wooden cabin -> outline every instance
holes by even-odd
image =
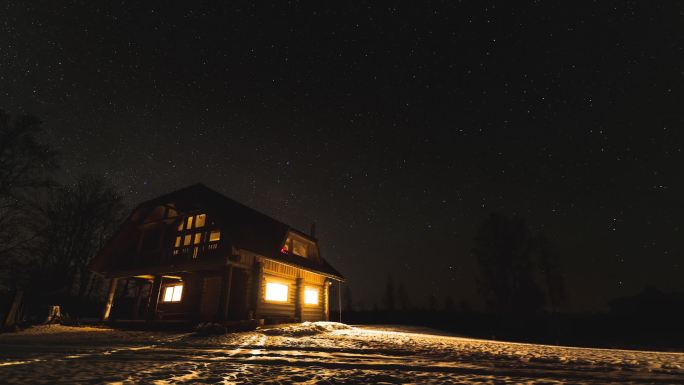
[[[329,319],[329,294],[332,281],[343,281],[343,276],[321,257],[317,241],[313,234],[306,234],[241,204],[201,184],[197,184],[140,204],[130,215],[90,265],[91,270],[112,280],[102,318],[107,321],[112,313],[119,319],[156,320],[182,320],[194,322],[229,322],[249,319],[270,322],[316,321]]]

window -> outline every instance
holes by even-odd
[[[211,231],[209,239],[210,242],[219,241],[220,239],[220,235],[221,235],[220,231]]]
[[[208,220],[206,213],[185,216],[180,222],[178,226],[178,233],[176,236],[174,244],[173,255],[189,257],[196,259],[201,254],[207,251],[217,250],[221,236],[220,230],[216,228],[214,223]]]
[[[305,289],[304,302],[305,304],[310,305],[318,305],[319,301],[319,289],[314,287],[306,287]]]
[[[274,282],[267,282],[266,285],[265,298],[267,301],[284,302],[288,302],[288,285]]]
[[[163,302],[180,302],[182,297],[183,285],[175,285],[173,286],[168,286],[165,288]]]
[[[306,244],[295,239],[293,241],[293,254],[304,257],[307,257],[307,246]]]
[[[290,234],[287,238],[285,242],[282,246],[280,251],[284,254],[291,254],[306,258],[309,258],[316,255],[316,249],[314,243],[300,236],[294,234]]]

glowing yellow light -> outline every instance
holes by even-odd
[[[205,223],[206,218],[206,214],[200,214],[196,216],[195,223],[195,227],[198,228],[203,227]]]
[[[191,216],[187,218],[187,224],[186,229],[192,229],[193,220],[193,216]]]
[[[175,242],[175,247],[180,247],[181,239],[181,237],[179,236],[177,236]]]
[[[163,302],[179,302],[181,299],[183,289],[183,285],[177,285],[173,286],[169,286],[165,288]]]
[[[269,301],[287,302],[288,298],[288,285],[272,282],[267,282],[266,285],[265,299]]]
[[[192,237],[191,235],[185,235],[184,240],[184,246],[186,246],[190,245]]]
[[[196,233],[194,237],[194,244],[198,244],[200,243],[202,234],[200,233]]]
[[[306,287],[305,289],[304,302],[306,304],[313,305],[317,305],[319,302],[319,291],[317,288],[311,287]]]
[[[220,240],[220,235],[221,235],[220,231],[211,231],[210,236],[209,242],[210,241],[211,242]]]

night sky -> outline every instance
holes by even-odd
[[[414,2],[415,8],[381,5],[376,2],[334,3],[275,2],[274,6],[220,2],[197,5],[141,2],[45,1],[6,1],[0,4],[0,107],[11,113],[31,113],[44,120],[45,140],[64,154],[60,179],[67,182],[81,173],[102,174],[121,189],[129,205],[199,182],[306,232],[315,220],[323,255],[347,277],[356,302],[369,307],[379,301],[388,273],[406,285],[413,304],[424,304],[429,293],[477,303],[473,238],[482,221],[493,211],[523,216],[533,231],[543,229],[554,242],[564,270],[569,293],[568,310],[601,309],[611,297],[634,294],[651,283],[665,290],[684,290],[683,168],[684,164],[684,4],[671,1],[530,2],[476,1]]]

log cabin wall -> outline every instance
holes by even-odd
[[[279,263],[266,259],[263,261],[264,271],[264,278],[261,283],[261,295],[259,299],[258,314],[259,318],[272,319],[295,319],[300,318],[296,312],[296,301],[300,301],[301,311],[301,321],[319,321],[325,319],[324,308],[325,310],[324,302],[325,298],[324,293],[325,277],[319,274],[312,273],[295,267]],[[287,302],[271,301],[266,299],[266,285],[270,282],[287,285]],[[318,290],[318,302],[316,305],[304,303],[305,291],[308,287],[309,290]],[[298,278],[301,278],[301,287],[297,287]]]

